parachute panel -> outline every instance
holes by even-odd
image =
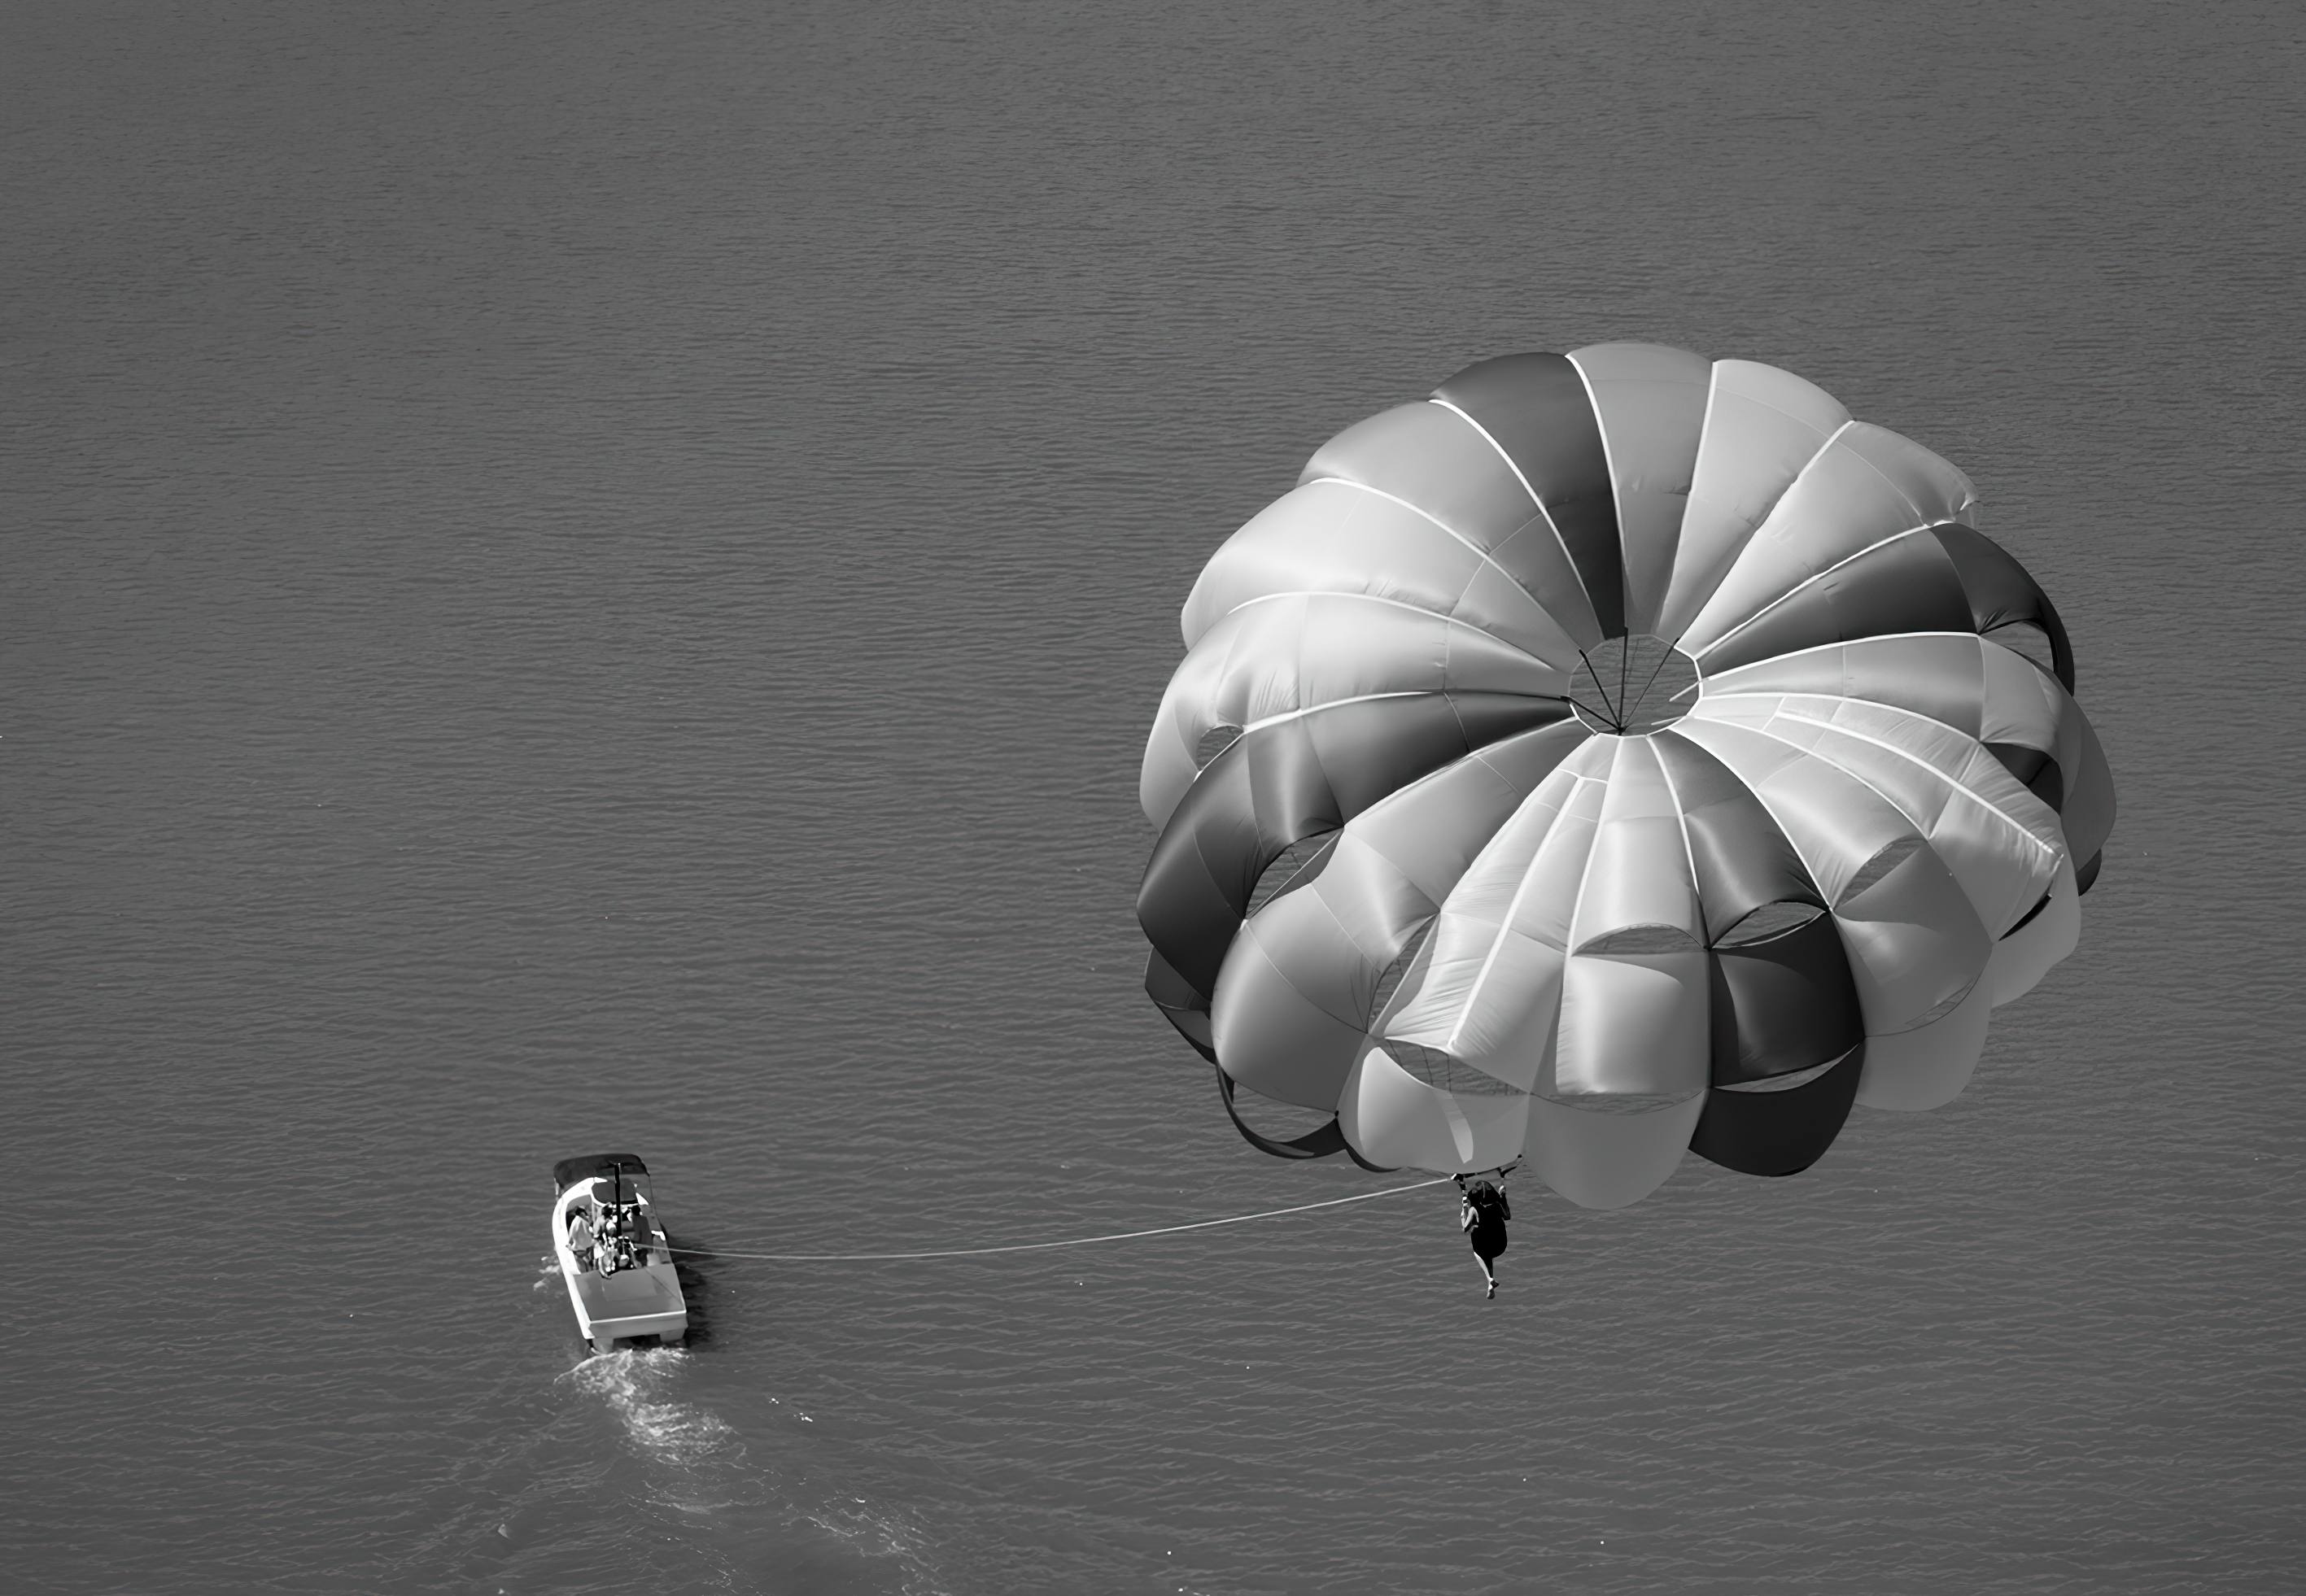
[[[1787,931],[1748,943],[1711,950],[1711,1083],[1718,1087],[1750,1084],[1798,1072],[1845,1054],[1863,1041],[1864,1020],[1849,964],[1833,917],[1821,913]]]
[[[1858,699],[1908,709],[1985,741],[1986,722],[1981,709],[1991,689],[1978,637],[1963,629],[1921,633],[1909,628],[1902,632],[1816,644],[1709,675],[1704,687],[1708,696],[1779,694]]]
[[[1913,1112],[1933,1110],[1954,1099],[1967,1084],[1982,1053],[1992,1009],[1990,988],[1982,981],[1954,1007],[1929,1023],[1893,1033],[1868,1035],[1856,1101],[1861,1106]]]
[[[1189,649],[1226,615],[1255,601],[1294,593],[1363,593],[1458,619],[1542,660],[1566,663],[1577,651],[1567,633],[1493,559],[1412,506],[1347,482],[1322,479],[1294,490],[1243,526],[1211,557],[1186,602],[1182,619]]]
[[[1712,363],[1689,352],[1651,344],[1615,343],[1582,347],[1567,356],[1583,375],[1599,425],[1613,483],[1626,600],[1624,624],[1630,634],[1654,633],[1679,542],[1711,386]]]
[[[1704,952],[1694,943],[1675,952],[1572,956],[1567,961],[1562,982],[1558,1048],[1548,1096],[1571,1099],[1588,1097],[1678,1097],[1704,1090],[1709,1078],[1709,979]]]
[[[1574,649],[1596,645],[1603,636],[1566,545],[1508,458],[1461,414],[1444,405],[1426,401],[1401,405],[1349,428],[1318,451],[1304,469],[1300,484],[1328,479],[1364,486],[1415,506],[1495,561],[1555,619]]]
[[[1978,980],[1992,942],[1960,883],[1906,815],[1874,789],[1828,762],[1747,726],[1693,716],[1678,729],[1747,781],[1822,889],[1840,926],[1869,1035],[1908,1028],[1968,991]]]
[[[1986,977],[1993,1005],[1998,1008],[2027,994],[2053,968],[2070,955],[2078,944],[2080,924],[2079,893],[2071,861],[2062,857],[2057,875],[2039,908],[2028,918],[1995,941]]]
[[[1813,1165],[1835,1139],[1854,1102],[1862,1068],[1862,1042],[1815,1077],[1781,1090],[1717,1089],[1709,1093],[1691,1140],[1691,1150],[1716,1164],[1746,1174],[1774,1178],[1797,1174]]]
[[[2063,842],[2054,814],[1976,739],[1934,721],[1905,711],[1845,699],[1721,696],[1706,705],[1708,719],[1741,723],[1804,749],[1868,788],[1905,816],[1953,872],[1990,934],[1999,935],[2039,899],[2054,872]]]
[[[1626,632],[1623,576],[1613,484],[1607,453],[1583,377],[1567,357],[1551,353],[1503,356],[1470,366],[1436,389],[1435,399],[1461,414],[1505,456],[1542,508],[1576,568],[1602,639]]]
[[[2051,648],[2053,673],[2070,694],[2076,686],[2071,643],[2057,611],[2042,587],[2013,556],[1971,526],[1956,524],[1935,527],[1934,534],[1959,575],[1969,604],[1972,627],[1982,635],[2024,625],[2037,627],[2046,636]]]
[[[1443,903],[1419,968],[1397,994],[1381,1034],[1449,1054],[1525,1090],[1532,1089],[1550,1054],[1576,886],[1582,881],[1604,797],[1610,749],[1597,741],[1584,746],[1541,784],[1477,857]]]
[[[1826,568],[1712,644],[1702,655],[1708,672],[1720,672],[1826,644],[1921,630],[1955,630],[1966,627],[1970,609],[1954,568],[1927,528],[1896,535]]]
[[[1583,1208],[1605,1210],[1627,1207],[1657,1190],[1678,1168],[1707,1101],[1701,1092],[1684,1100],[1637,1106],[1585,1107],[1541,1097],[1529,1098],[1525,1147],[1526,1168],[1557,1193]]]
[[[1524,1142],[1531,1099],[1522,1095],[1461,1096],[1411,1077],[1381,1047],[1371,1046],[1357,1061],[1338,1104],[1338,1122],[1346,1139],[1367,1162],[1392,1167],[1416,1167],[1441,1172],[1499,1167],[1519,1156]]]
[[[1975,500],[1969,479],[1930,450],[1881,428],[1853,422],[1841,428],[1806,465],[1753,535],[1678,644],[1710,669],[1712,653],[1734,638],[1737,632],[1823,576],[1875,545],[1920,528],[1959,519]]]
[[[1718,760],[1676,729],[1650,739],[1661,768],[1671,785],[1704,917],[1704,943],[1713,943],[1764,905],[1783,902],[1812,904],[1822,909],[1827,902],[1789,841],[1749,787]]]
[[[1173,677],[1156,717],[1140,779],[1140,801],[1149,820],[1163,825],[1206,761],[1209,738],[1227,728],[1235,732],[1328,704],[1413,693],[1471,693],[1529,697],[1561,696],[1568,687],[1568,675],[1460,620],[1361,594],[1288,594],[1248,604],[1226,615],[1202,636]]]
[[[1662,636],[1679,640],[1754,534],[1804,469],[1850,418],[1830,395],[1790,373],[1752,363],[1735,360],[1714,362],[1706,410],[1673,568],[1653,630]]]

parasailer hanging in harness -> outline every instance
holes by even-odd
[[[1587,1209],[1623,1208],[1657,1189],[1688,1153],[1755,1177],[1792,1175],[1823,1156],[1855,1106],[1921,1111],[1953,1099],[1977,1066],[1992,1017],[2073,950],[2116,812],[2112,771],[2077,700],[2072,644],[2051,599],[2013,555],[1975,529],[1976,489],[1956,466],[1783,370],[1651,345],[1615,343],[1489,359],[1338,434],[1208,559],[1179,615],[1185,650],[1147,739],[1138,796],[1158,834],[1137,895],[1150,999],[1215,1071],[1228,1118],[1263,1153],[1466,1174],[1465,1229],[1487,1267],[1505,1226],[1472,1210],[1470,1182],[1525,1152],[1549,1190]],[[1288,1137],[1257,1129],[1264,1101],[1328,1117]]]
[[[1456,1177],[1461,1195],[1460,1224],[1485,1274],[1488,1297],[1493,1298],[1498,1289],[1493,1260],[1508,1246],[1507,1223],[1512,1214],[1503,1186],[1505,1171],[1500,1171],[1495,1182],[1484,1178],[1469,1184],[1462,1174]]]

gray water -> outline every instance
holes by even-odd
[[[2301,1065],[2300,670],[2302,27],[2288,6],[1214,4],[1058,5],[19,6],[1,21],[0,1081],[13,1196],[0,1391],[0,1583],[46,1592],[2271,1592],[2306,1585]],[[1253,1154],[1138,987],[1136,762],[1199,563],[1334,431],[1487,354],[1624,337],[1786,364],[1972,473],[1987,522],[2060,602],[2124,806],[2078,955],[1998,1021],[1968,1095],[1927,1116],[1861,1113],[1815,1170],[1765,1182],[1695,1161],[1633,1210],[1587,1214],[1528,1188],[1493,1304],[1437,1192],[1111,1247],[901,1266],[705,1264],[694,1347],[583,1361],[543,1250],[550,1162],[609,1146],[643,1151],[678,1239],[730,1251],[969,1246],[1162,1225],[1378,1190],[1388,1178]]]

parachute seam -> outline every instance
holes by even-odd
[[[1698,650],[1700,656],[1712,653],[1819,581],[1852,562],[1889,545],[1950,523],[1941,520],[1911,526],[1871,543],[1817,570]]]
[[[1732,668],[1700,682],[1708,691],[1700,700],[1790,694],[1794,689],[1768,687],[1759,688],[1739,686],[1735,679],[1745,673],[1833,649],[1843,649],[1909,638],[1952,638],[1974,643],[2010,654],[2024,662],[2036,679],[2054,689],[2060,698],[2051,701],[2062,723],[2070,705],[2079,713],[2079,702],[2054,677],[2042,671],[2034,661],[1986,636],[1965,630],[1924,629],[1819,644]],[[1984,742],[1985,738],[1960,726],[1888,701],[1849,692],[1839,696],[1859,702],[1893,708]]]
[[[1742,561],[1761,530],[1767,525],[1785,499],[1798,488],[1841,435],[1856,422],[1845,413],[1845,419],[1819,445],[1759,516],[1747,528],[1708,590],[1690,605],[1690,619],[1682,628],[1685,633],[1696,623]],[[1712,398],[1709,395],[1708,422],[1711,418]],[[1722,362],[1716,362],[1717,373]],[[1704,440],[1701,432],[1701,454]]]
[[[1926,760],[1888,741],[1832,721],[1820,719],[1794,707],[1781,707],[1776,713],[1791,721],[1817,726],[1882,749],[1930,773],[1953,790],[1965,796],[2021,833],[2054,859],[2057,850],[2037,835],[2034,830],[1992,801],[1946,773]],[[1905,711],[1897,705],[1875,704],[1876,708],[1896,714],[1905,714],[1932,725],[1945,725],[1928,717]],[[1991,760],[1981,740],[1956,728],[1947,727],[1949,730],[1970,742],[1979,754]],[[1996,760],[1994,769],[2003,769]]]
[[[1440,913],[1443,904],[1391,856],[1369,842],[1365,836],[1351,831],[1357,821],[1374,812],[1382,805],[1426,785],[1439,781],[1468,760],[1475,764],[1507,793],[1518,795],[1513,807],[1517,810],[1521,804],[1526,802],[1554,772],[1550,771],[1533,786],[1525,789],[1501,772],[1489,756],[1497,748],[1520,737],[1539,735],[1564,722],[1556,722],[1546,727],[1533,728],[1525,732],[1515,733],[1471,751],[1461,760],[1446,764],[1398,788],[1354,816],[1348,818],[1337,832],[1339,847],[1350,832],[1358,845],[1395,876],[1396,880],[1431,907],[1421,920],[1431,922]],[[1330,916],[1343,937],[1357,948],[1360,943],[1352,930],[1339,918],[1325,896],[1320,892],[1318,882],[1308,891]],[[1334,1013],[1309,997],[1308,1002],[1324,1013]],[[1267,959],[1279,973],[1279,963],[1267,953]],[[1352,1019],[1332,1015],[1349,1024],[1359,1023]],[[1499,824],[1499,831],[1512,819],[1509,814],[1507,820]],[[1293,989],[1296,989],[1294,982],[1290,982]],[[1285,972],[1283,980],[1289,980]],[[1463,880],[1463,871],[1457,879]],[[1442,900],[1448,896],[1445,891]],[[1558,762],[1554,769],[1560,768]],[[1263,952],[1261,942],[1259,949]]]
[[[1620,481],[1608,430],[1602,423],[1602,413],[1590,375],[1573,353],[1563,357],[1578,373],[1603,451],[1605,469],[1610,476],[1613,514],[1619,559],[1619,605],[1628,634],[1635,630],[1630,576],[1631,564],[1630,552],[1627,546],[1625,507],[1620,491]]]
[[[1777,807],[1773,805],[1757,784],[1748,781],[1723,758],[1714,755],[1725,769],[1750,793],[1790,846],[1814,884],[1818,884],[1819,873]],[[1916,828],[1923,844],[1935,858],[1935,849],[1926,836],[1919,833],[1919,824],[1899,805],[1862,776],[1827,761],[1829,766],[1873,792]],[[1812,751],[1761,729],[1746,726],[1739,722],[1709,721],[1723,730],[1747,730],[1789,747],[1807,757],[1821,757]],[[1982,963],[1978,969],[1971,974],[1954,1000],[1955,1007],[1971,994],[1984,978],[1986,966]],[[1902,1035],[1918,1028],[1926,1021],[1917,1019],[1893,1030],[1888,1029],[1878,1031],[1868,1028],[1865,1033],[1866,1037]],[[1966,905],[1969,901],[1967,892],[1963,892],[1960,899]],[[1837,912],[1829,905],[1825,912],[1833,916]],[[1823,896],[1823,886],[1819,885],[1820,897]],[[1973,916],[1977,911],[1972,905]]]
[[[1707,747],[1703,739],[1687,738],[1695,746],[1710,755],[1753,798],[1789,847],[1823,900],[1824,894],[1818,870],[1787,823],[1778,806],[1772,804],[1760,784],[1749,779],[1719,752]],[[1766,734],[1743,723],[1715,721],[1709,718],[1700,723],[1713,726],[1723,730],[1746,730],[1763,737]],[[1809,753],[1782,738],[1771,738],[1781,746],[1795,747],[1798,753]],[[1678,724],[1677,731],[1696,716],[1693,715]],[[1826,912],[1832,912],[1829,904]]]
[[[1962,794],[2045,849],[2056,850],[2042,841],[2032,828],[1927,761],[1896,745],[1843,724],[1787,706],[1782,701],[1789,698],[1830,696],[1822,695],[1781,692],[1774,694],[1723,694],[1716,699],[1777,697],[1781,702],[1771,711],[1772,716],[1827,730],[1894,755],[1937,777],[1945,785]],[[1939,727],[1970,742],[1981,753],[1991,758],[1981,739],[1954,726],[1900,706],[1872,700],[1853,700],[1933,726]],[[1815,757],[1815,750],[1747,721],[1716,720],[1714,723],[1738,726],[1761,732],[1783,745]],[[1858,773],[1844,771],[1876,792],[1918,826],[1921,821]]]
[[[1874,794],[1887,805],[1914,829],[1914,833],[1925,847],[1943,864],[1943,857],[1937,855],[1936,845],[1931,837],[1926,823],[1908,810],[1905,806],[1889,793],[1883,790],[1863,773],[1848,768],[1834,761],[1827,759],[1814,749],[1806,747],[1769,730],[1766,726],[1759,727],[1745,726],[1739,722],[1714,722],[1720,724],[1739,726],[1786,747],[1790,747],[1807,757],[1819,759],[1833,769]],[[2027,828],[2005,815],[1996,807],[1982,798],[1976,798],[1979,805],[2003,818],[2038,848],[2050,854],[2054,864],[2056,850],[2041,842],[2032,832],[2030,828]],[[1912,760],[1917,764],[1936,774],[1950,786],[1961,792],[1968,793],[1967,789],[1947,778],[1923,761]],[[1805,717],[1789,714],[1785,718],[1838,730],[1845,730],[1833,726],[1831,722],[1816,721]],[[1893,745],[1876,745],[1881,746],[1910,760],[1912,756],[1894,748]],[[1804,858],[1805,867],[1809,869],[1814,880],[1817,877],[1816,869],[1809,865],[1807,858]],[[1849,733],[1860,741],[1874,742],[1877,740],[1863,737],[1859,734]],[[1792,841],[1792,832],[1786,830],[1783,823],[1780,822],[1780,828]],[[1969,903],[1967,889],[1961,891],[1962,901]],[[1755,791],[1757,798],[1762,798],[1758,789],[1750,789]],[[1978,919],[1982,928],[1986,926],[1981,915]],[[1973,914],[1977,913],[1976,905],[1970,904]],[[1999,934],[1989,932],[1988,935],[1998,937]],[[1796,843],[1797,854],[1800,853],[1799,846]],[[1960,881],[1958,876],[1955,883],[1960,888]],[[1973,977],[1972,983],[1974,986],[1977,977]],[[1772,809],[1772,819],[1776,817]],[[1766,808],[1768,804],[1764,800]]]
[[[1610,774],[1605,780],[1601,812],[1595,815],[1576,892],[1572,901],[1567,925],[1563,954],[1561,999],[1566,1003],[1569,960],[1576,955],[1571,951],[1580,945],[1579,923],[1583,903],[1593,879],[1600,831],[1607,812],[1608,784],[1614,781],[1619,759],[1624,755],[1626,745],[1621,742],[1612,753]],[[1562,1091],[1559,1077],[1559,1054],[1562,1042],[1559,1005],[1553,1025],[1553,1089],[1557,1097]]]
[[[1705,907],[1695,863],[1694,846],[1687,825],[1687,816],[1669,765],[1653,742],[1652,757],[1667,789],[1681,835],[1692,899],[1695,904],[1702,943],[1710,949],[1712,938],[1707,924]]]
[[[1255,926],[1256,916],[1245,920],[1242,930],[1248,933],[1252,945],[1278,979],[1310,1008],[1351,1028],[1364,1028],[1357,1017],[1339,1015],[1305,990],[1265,944]],[[1359,952],[1359,943],[1326,898],[1318,890],[1318,880],[1301,893],[1288,896],[1310,896],[1329,919],[1345,943]]]
[[[1443,764],[1395,789],[1345,821],[1338,830],[1341,840],[1358,823],[1384,806],[1429,784],[1435,784],[1469,762],[1479,765],[1504,790],[1516,795],[1512,807],[1516,812],[1583,742],[1574,746],[1533,786],[1525,789],[1500,770],[1490,755],[1497,750],[1521,738],[1537,737],[1577,722],[1567,718],[1507,735]],[[1390,856],[1370,843],[1362,833],[1354,832],[1354,840],[1390,869],[1422,897],[1433,903],[1433,913],[1439,914],[1442,904]],[[1511,812],[1490,834],[1492,838],[1512,819]]]
[[[1562,805],[1556,810],[1554,822],[1540,838],[1504,914],[1500,918],[1497,934],[1484,957],[1482,968],[1469,986],[1456,1020],[1453,1021],[1444,1050],[1455,1056],[1465,1022],[1480,997],[1507,937],[1512,934],[1513,920],[1527,892],[1535,871],[1537,857],[1552,836],[1554,828],[1567,814],[1583,784],[1592,779],[1581,772],[1571,772],[1572,786]],[[1581,873],[1580,894],[1582,899],[1584,876]],[[1575,905],[1570,921],[1574,929]]]
[[[1706,684],[1706,695],[1690,707],[1690,716],[1697,713],[1697,704],[1721,704],[1721,699],[1788,699],[1791,696],[1815,696],[1819,699],[1849,699],[1854,704],[1875,704],[1887,711],[1901,711],[1916,720],[1922,720],[1979,743],[1986,739],[1950,721],[1884,699],[1869,699],[1858,692],[1841,692],[1838,695],[1815,695],[1806,687],[1742,687],[1731,679],[1743,671],[1757,671],[1764,667],[1834,648],[1848,648],[1854,644],[1882,644],[1906,636],[1960,636],[1977,644],[1984,640],[1975,632],[1883,632],[1878,636],[1860,636],[1836,644],[1819,644],[1729,669]]]
[[[1688,510],[1694,493],[1697,466],[1704,455],[1721,389],[1720,375],[1724,363],[1717,359],[1710,363],[1706,401],[1698,429],[1696,448],[1691,462],[1692,495],[1685,498],[1682,516],[1675,530],[1673,555],[1668,565],[1664,589],[1659,596],[1657,615],[1652,619],[1659,635],[1662,636],[1667,612],[1674,604],[1676,580],[1680,573]],[[1704,601],[1688,610],[1693,622]],[[1723,568],[1725,575],[1735,557]]]
[[[1700,701],[1719,704],[1744,699],[1782,698],[1792,696],[1830,696],[1898,712],[1917,721],[1940,727],[1985,746],[1989,740],[1981,734],[1986,721],[1981,713],[1981,732],[1974,733],[1960,725],[1908,706],[1853,691],[1838,694],[1816,694],[1806,689],[1721,685],[1735,674],[1826,649],[1853,646],[1850,643],[1834,643],[1792,653],[1748,666],[1739,667],[1708,684],[1710,690]],[[2079,713],[2079,705],[2067,695],[2063,705],[2050,700],[2054,713],[2050,729],[2044,734],[2049,739],[2046,747],[2013,738],[1997,738],[1994,741],[2011,741],[2055,758],[2058,732],[2069,713]],[[2000,649],[2003,646],[1969,632],[1916,632],[1882,635],[1878,637],[1855,640],[1859,644],[1907,638],[1941,636],[1982,643]],[[2053,679],[2036,671],[2037,678],[2063,692],[2063,687]]]
[[[1464,627],[1495,643],[1550,670],[1568,674],[1574,670],[1548,660],[1482,626],[1456,614],[1437,610],[1403,600],[1366,593],[1326,589],[1298,589],[1263,593],[1234,606],[1226,613],[1231,615],[1251,607],[1285,599],[1320,598],[1339,598],[1388,606]]]
[[[1960,468],[1914,440],[1897,434],[1889,434],[1935,460],[1953,473],[1962,484],[1962,491],[1952,514],[1938,523],[1959,522],[1962,513],[1977,503],[1975,486]],[[1873,473],[1918,516],[1925,514],[1921,505],[1892,474],[1867,455],[1852,448],[1853,457]]]
[[[1198,760],[1198,750],[1200,740],[1217,726],[1234,722],[1220,721],[1213,722],[1189,740],[1183,735],[1190,722],[1186,721],[1181,713],[1174,717],[1181,740],[1190,756],[1196,760],[1192,780],[1187,782],[1188,789],[1200,777],[1208,764]],[[1240,633],[1237,629],[1234,635],[1226,639],[1223,654],[1218,660],[1215,681],[1220,685],[1227,679],[1232,662],[1241,642]],[[1176,673],[1173,673],[1172,685],[1184,668],[1182,661]]]
[[[1505,464],[1528,496],[1559,546],[1582,595],[1586,598],[1589,610],[1593,610],[1593,596],[1584,587],[1582,570],[1542,497],[1538,495],[1510,455],[1478,421],[1449,401],[1437,397],[1426,400],[1453,414],[1474,430]],[[1599,626],[1598,611],[1593,612],[1597,629]]]
[[[1978,633],[1969,631],[1931,628],[1899,633],[1879,634],[1873,637],[1839,640],[1810,645],[1719,672],[1713,679],[1716,684],[1729,683],[1738,673],[1833,649],[1849,647],[1855,644],[1902,637],[1930,637],[1934,636],[1981,640]],[[1719,690],[1734,693],[1741,690],[1730,685]]]
[[[1453,693],[1448,688],[1418,688],[1351,696],[1325,701],[1274,714],[1243,725],[1242,735],[1301,718],[1325,710],[1350,704],[1405,698],[1454,698]]]
[[[1405,508],[1439,529],[1474,554],[1480,562],[1496,572],[1525,598],[1548,621],[1559,626],[1544,601],[1477,544],[1422,508],[1386,491],[1349,478],[1338,477],[1312,478],[1312,482],[1332,482],[1372,495]]]

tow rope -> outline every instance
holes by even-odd
[[[1046,1242],[936,1250],[842,1254],[785,1254],[707,1248],[668,1247],[666,1250],[678,1255],[754,1261],[805,1262],[893,1261],[970,1257],[1057,1249],[1130,1240],[1250,1222],[1369,1200],[1448,1183],[1453,1177],[1444,1176],[1384,1190],[1260,1212],[1149,1229]]]

